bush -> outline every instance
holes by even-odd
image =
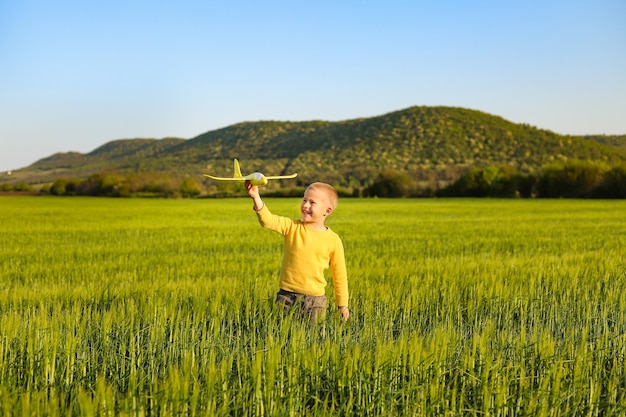
[[[22,182],[13,185],[8,183],[4,183],[0,184],[0,192],[9,192],[13,191],[18,192],[30,192],[34,191],[34,189],[30,184]]]
[[[179,191],[182,197],[188,198],[195,197],[201,194],[201,189],[197,182],[191,177],[184,178],[179,187]]]
[[[49,190],[50,194],[58,196],[69,196],[76,195],[80,185],[80,181],[75,179],[59,178],[52,184]]]
[[[406,174],[392,170],[385,170],[379,174],[377,178],[369,187],[365,188],[363,192],[364,196],[369,197],[396,198],[401,198],[408,197],[413,187],[413,180]]]
[[[599,187],[603,180],[603,175],[610,169],[605,164],[593,161],[570,160],[563,164],[552,164],[544,167],[537,183],[538,197],[557,198],[587,198],[592,197],[597,187]]]
[[[598,198],[626,198],[626,164],[624,164],[615,166],[605,173],[601,182],[594,192],[594,196]]]
[[[121,175],[109,173],[107,174],[102,174],[98,173],[90,176],[86,181],[82,182],[78,188],[80,195],[103,196],[120,196],[119,190],[122,186],[124,179]]]
[[[503,197],[530,196],[532,192],[533,180],[517,172],[513,167],[505,166],[492,166],[481,169],[472,169],[455,182],[436,193],[437,196],[444,197]]]

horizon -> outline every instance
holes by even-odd
[[[258,4],[236,1],[225,4],[207,4],[190,1],[176,3],[138,1],[83,5],[64,1],[49,3],[39,0],[21,2],[14,0],[0,4],[0,85],[4,91],[0,103],[4,121],[0,124],[0,171],[19,170],[55,153],[74,152],[87,153],[108,142],[121,139],[177,137],[187,139],[241,122],[271,120],[296,122],[314,120],[339,121],[378,116],[414,106],[445,106],[478,110],[517,123],[522,123],[563,135],[626,135],[626,54],[622,53],[626,38],[626,5],[617,0],[533,2],[505,5],[493,0],[468,5],[447,1],[430,4],[393,0],[382,5],[352,1],[338,4],[328,1],[306,6],[280,1]]]

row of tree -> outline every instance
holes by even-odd
[[[528,198],[532,197],[547,198],[606,198],[617,199],[626,198],[626,163],[610,166],[602,162],[574,160],[570,160],[566,162],[547,165],[537,175],[521,173],[509,166],[491,166],[481,169],[473,168],[449,185],[435,190],[416,187],[414,181],[404,173],[389,171],[382,172],[373,183],[362,191],[364,196],[393,197],[422,197],[426,196],[447,197],[517,197]]]
[[[513,197],[532,198],[626,198],[626,164],[609,165],[601,162],[593,161],[570,160],[566,162],[547,165],[537,174],[524,174],[509,166],[504,165],[470,169],[457,180],[443,187],[424,186],[414,178],[400,171],[386,170],[380,173],[372,183],[363,188],[337,188],[342,196],[398,198],[415,197],[495,197],[508,198]],[[59,196],[155,197],[174,198],[191,198],[201,196],[223,197],[244,195],[241,184],[223,183],[204,183],[198,178],[188,176],[179,178],[160,173],[145,173],[126,175],[115,173],[98,173],[83,179],[60,178],[41,189],[41,193]],[[271,188],[265,189],[265,195],[290,197],[303,195],[304,186],[290,188]],[[27,184],[2,185],[1,191],[34,191],[33,187]]]
[[[42,188],[42,192],[52,195],[63,196],[96,196],[119,197],[139,197],[188,198],[199,196],[203,191],[201,184],[192,177],[175,178],[166,174],[156,173],[148,173],[125,175],[114,173],[99,173],[89,176],[86,180],[62,178],[56,180],[50,186]]]
[[[621,164],[610,166],[604,163],[593,161],[570,160],[564,163],[556,163],[545,166],[538,175],[523,175],[506,166],[494,167],[488,167],[480,170],[474,169],[463,175],[460,179],[449,186],[437,191],[438,196],[501,197],[575,198],[604,198],[617,199],[626,198],[626,164]]]

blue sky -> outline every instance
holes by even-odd
[[[273,120],[342,120],[379,115],[416,105],[440,105],[472,108],[563,134],[626,134],[626,3],[622,0],[591,0],[465,1],[459,0],[313,1],[136,1],[0,0],[0,171],[19,168],[57,152],[76,151],[86,153],[113,139],[143,137],[160,138],[170,136],[189,138],[242,121]]]

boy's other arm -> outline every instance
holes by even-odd
[[[341,306],[337,307],[339,312],[342,317],[343,320],[346,321],[349,319],[350,313],[349,308],[346,306]]]
[[[343,245],[340,239],[338,237],[336,246],[331,256],[331,269],[336,301],[337,303],[337,308],[344,321],[348,320],[350,313],[348,306],[348,283],[344,250]]]

